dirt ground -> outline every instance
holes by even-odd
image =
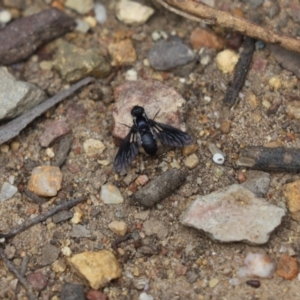
[[[127,259],[117,256],[122,268],[122,277],[108,284],[103,290],[111,299],[138,299],[140,292],[134,286],[132,278],[127,274],[145,275],[151,283],[147,293],[157,299],[213,299],[217,300],[296,299],[300,297],[299,278],[289,281],[275,275],[269,279],[260,279],[261,287],[256,289],[246,284],[244,279],[236,280],[236,274],[248,252],[266,253],[276,262],[284,249],[292,251],[298,258],[300,246],[299,234],[300,226],[287,215],[265,245],[253,246],[241,243],[224,244],[215,242],[196,230],[182,226],[179,220],[181,215],[198,194],[205,195],[236,182],[241,170],[234,165],[241,150],[248,145],[264,145],[274,140],[289,148],[300,148],[299,134],[293,131],[291,124],[297,122],[286,114],[285,107],[289,101],[299,99],[299,81],[296,76],[279,65],[267,48],[255,51],[253,60],[261,59],[268,61],[265,70],[261,72],[250,69],[238,103],[230,112],[231,126],[229,134],[223,134],[215,125],[221,121],[224,109],[222,99],[233,76],[220,72],[214,61],[206,67],[198,66],[184,84],[171,71],[164,76],[164,83],[174,87],[187,101],[185,119],[189,131],[199,146],[196,153],[200,160],[199,165],[189,173],[185,184],[157,207],[150,209],[148,219],[153,222],[160,220],[168,232],[166,240],[160,240],[156,235],[143,236],[142,243],[151,248],[150,254],[141,253],[131,239],[119,245],[128,255]],[[74,139],[70,153],[61,170],[63,174],[63,186],[59,194],[60,199],[72,198],[80,194],[89,194],[88,201],[78,206],[84,213],[82,222],[90,231],[93,236],[86,238],[71,238],[72,225],[68,221],[55,224],[50,219],[29,229],[7,241],[6,247],[11,247],[15,252],[11,257],[13,263],[19,268],[25,254],[30,256],[27,272],[40,271],[48,277],[48,285],[39,293],[39,299],[58,299],[64,282],[83,283],[68,267],[61,273],[55,273],[50,265],[40,267],[42,250],[46,240],[59,248],[68,244],[73,253],[89,250],[111,249],[111,244],[117,236],[107,228],[112,220],[121,220],[127,223],[129,232],[137,230],[143,221],[134,218],[137,213],[145,209],[128,202],[128,185],[123,181],[124,177],[113,172],[111,163],[105,167],[96,162],[104,159],[113,162],[117,149],[111,136],[113,100],[104,102],[88,99],[83,89],[30,124],[15,140],[21,144],[18,150],[0,154],[0,183],[5,181],[13,174],[18,187],[27,184],[30,174],[28,164],[35,162],[40,165],[50,160],[38,141],[47,121],[71,115],[68,119]],[[143,36],[142,40],[133,39],[138,58],[133,67],[141,74],[154,74],[143,62],[153,44],[151,33],[156,30],[162,30],[168,33],[175,31],[188,43],[191,32],[198,24],[175,15],[163,9],[157,9],[154,15],[146,24],[135,27],[126,26],[117,20],[113,8],[113,1],[101,1],[108,9],[108,22],[90,33],[73,35],[71,41],[84,48],[97,44],[103,35],[103,26],[107,36],[125,28],[134,32],[135,36]],[[13,198],[0,203],[1,231],[6,232],[30,217],[34,213],[43,212],[52,207],[52,200],[40,205],[30,202],[20,191]],[[63,83],[56,73],[49,79],[39,68],[39,59],[34,58],[19,64],[23,67],[11,71],[25,81],[34,82],[40,86],[49,86],[50,79],[54,91],[58,92]],[[169,163],[174,156],[183,169],[183,156],[180,149],[174,149],[155,158],[143,157],[145,169],[141,174],[137,167],[139,158],[132,165],[132,176],[146,174],[151,180],[162,173],[161,162]],[[297,174],[271,172],[271,183],[266,199],[273,204],[285,206],[282,187],[286,182],[300,178]],[[0,261],[0,299],[26,299],[25,292],[21,286],[16,294],[12,283],[15,278]],[[105,205],[100,199],[99,193],[102,183],[111,182],[118,187],[125,199],[124,203],[116,205]],[[83,142],[90,137],[103,141],[106,147],[103,153],[96,158],[88,158],[83,149]],[[224,165],[218,166],[213,163],[207,145],[211,142],[220,145],[227,158]],[[248,18],[253,10],[245,2],[221,0],[216,3],[216,8],[241,8]],[[266,26],[277,29],[288,1],[277,1],[282,8],[277,18],[271,19],[262,14]],[[130,67],[118,68],[117,74],[109,84],[112,89],[125,81],[125,73]],[[279,29],[294,36],[299,25],[290,18],[286,17],[288,22]],[[271,101],[280,97],[281,103],[274,113],[268,114],[263,100]],[[271,90],[268,79],[278,75],[283,87],[277,91]],[[257,93],[257,105],[253,107],[249,97]],[[186,273],[181,275],[177,266],[187,266]],[[212,288],[209,284],[212,279],[218,279],[218,284]],[[212,97],[210,102],[204,101],[204,96]],[[221,29],[217,29],[222,35],[227,33]],[[64,261],[64,256],[60,253],[59,260]],[[93,216],[97,208],[101,212]]]

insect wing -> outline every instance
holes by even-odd
[[[176,147],[182,147],[191,144],[193,141],[191,137],[186,133],[174,127],[154,121],[155,120],[149,120],[149,124],[152,128],[154,131],[155,135],[159,138],[162,143],[162,144],[171,146]]]
[[[130,130],[125,139],[121,145],[118,151],[114,161],[114,169],[118,172],[120,172],[126,169],[131,163],[134,159],[137,154],[139,149],[139,145],[137,141],[137,131],[134,125]]]

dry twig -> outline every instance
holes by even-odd
[[[57,104],[65,99],[77,90],[95,80],[91,77],[88,77],[80,81],[75,84],[68,89],[63,91],[56,95],[48,99],[43,102],[22,115],[18,117],[4,125],[0,127],[0,145],[5,142],[18,135],[22,129],[23,129],[36,118],[48,110],[48,109]]]
[[[250,37],[264,41],[267,43],[276,44],[281,46],[286,49],[300,53],[300,40],[288,36],[282,35],[272,30],[265,28],[245,19],[233,15],[227,12],[217,10],[194,0],[155,0],[169,10],[175,13],[195,21],[207,23],[213,25],[217,25],[226,28],[232,29]]]
[[[3,261],[9,270],[9,271],[13,273],[25,289],[28,297],[31,300],[35,300],[39,299],[33,294],[31,286],[28,283],[27,281],[20,273],[13,264],[7,257],[5,254],[4,250],[1,246],[0,249],[0,256]]]
[[[79,198],[68,201],[66,201],[63,203],[49,210],[49,211],[34,218],[26,221],[18,227],[14,229],[7,233],[0,234],[0,238],[9,238],[13,237],[17,234],[24,231],[30,227],[36,224],[44,221],[48,218],[60,211],[71,208],[79,203],[84,201],[87,197],[85,196]]]

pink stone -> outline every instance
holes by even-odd
[[[42,147],[47,147],[57,138],[66,134],[70,131],[70,129],[67,123],[63,120],[54,120],[56,121],[46,123],[44,131],[42,135],[40,136],[39,141]]]
[[[257,72],[264,72],[266,68],[267,64],[267,60],[266,60],[262,58],[258,57],[253,60],[252,66],[252,70],[256,71]]]
[[[46,277],[40,272],[34,272],[36,273],[31,273],[27,275],[27,279],[30,285],[32,285],[34,289],[39,290],[39,291],[45,288],[47,284],[48,281]]]

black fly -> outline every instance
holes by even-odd
[[[131,111],[131,114],[133,118],[133,125],[119,149],[114,162],[114,167],[117,172],[124,170],[131,164],[137,154],[138,154],[139,146],[142,146],[147,154],[151,156],[155,155],[157,151],[157,144],[156,139],[158,138],[163,145],[178,147],[182,147],[192,143],[192,138],[187,133],[168,125],[160,123],[148,118],[142,106],[134,106]]]

